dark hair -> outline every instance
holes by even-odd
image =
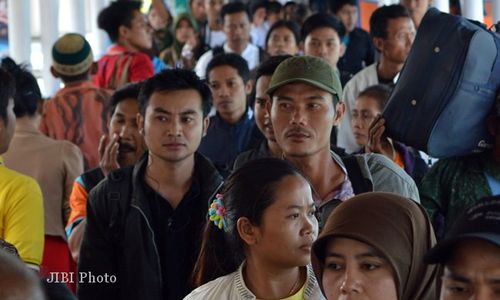
[[[373,85],[368,87],[358,94],[357,100],[361,97],[368,97],[375,100],[377,103],[381,112],[385,107],[387,103],[391,92],[391,88],[386,85],[380,84],[376,84],[378,85]]]
[[[281,13],[281,11],[283,7],[280,2],[274,1],[273,2],[269,2],[267,7],[266,12],[268,14],[277,14]]]
[[[356,6],[357,8],[358,2],[357,0],[330,0],[329,3],[329,8],[331,13],[336,14],[337,14],[339,10],[341,10],[345,5]]]
[[[8,124],[7,111],[7,107],[9,103],[9,100],[15,96],[15,83],[14,78],[10,75],[8,71],[3,68],[0,68],[0,116],[4,121],[6,125]]]
[[[27,70],[25,65],[18,65],[9,57],[4,57],[1,62],[1,66],[10,73],[15,80],[15,87],[14,104],[15,102],[14,111],[17,118],[35,115],[40,104],[42,97],[36,78]]]
[[[388,24],[390,19],[394,19],[403,17],[410,18],[408,10],[404,6],[397,4],[393,5],[378,7],[373,13],[370,18],[370,34],[372,37],[378,37],[383,39],[387,38],[387,30]]]
[[[112,42],[117,42],[119,35],[119,27],[122,26],[131,27],[131,22],[134,16],[134,11],[140,11],[142,5],[142,1],[113,1],[109,6],[105,8],[99,13],[97,22],[99,28],[105,31],[108,35]]]
[[[68,83],[80,81],[89,80],[89,71],[91,68],[90,69],[80,74],[71,76],[65,75],[58,73],[58,77],[65,83]]]
[[[300,29],[299,25],[296,22],[292,21],[284,20],[280,20],[276,22],[275,22],[270,28],[267,33],[264,46],[267,47],[268,42],[270,38],[272,32],[277,29],[280,28],[284,27],[290,30],[293,34],[296,41],[296,43],[298,46],[301,40]]]
[[[209,88],[204,81],[201,80],[193,71],[181,69],[169,69],[161,71],[161,72],[142,82],[142,86],[138,96],[140,107],[140,112],[142,116],[145,116],[145,112],[150,100],[151,95],[155,92],[187,90],[191,89],[195,90],[200,94],[202,102],[201,104],[203,113],[203,118],[207,116],[210,110],[211,93]]]
[[[329,15],[325,13],[317,13],[307,18],[302,27],[301,36],[304,41],[310,33],[318,28],[322,28],[327,27],[335,30],[339,37],[342,37],[345,33],[345,28],[339,19],[333,16]]]
[[[250,10],[252,17],[258,9],[263,8],[267,10],[267,6],[269,5],[269,1],[267,0],[259,0],[250,5]]]
[[[276,56],[273,56],[269,58],[260,64],[256,70],[255,81],[256,82],[260,77],[265,76],[272,76],[274,73],[279,64],[285,60],[293,56],[291,55],[280,55]],[[256,85],[255,83],[254,86]]]
[[[115,111],[118,104],[126,99],[134,99],[138,101],[140,90],[143,84],[143,82],[139,82],[135,83],[130,83],[116,90],[111,97],[110,102],[111,104],[110,115],[113,115]]]
[[[224,219],[226,226],[224,230],[218,228],[210,221],[206,221],[200,253],[193,272],[193,283],[196,287],[216,278],[234,272],[245,259],[245,244],[238,233],[236,225],[239,218],[246,217],[254,225],[260,225],[264,211],[274,202],[274,194],[276,185],[286,176],[302,176],[300,171],[287,161],[275,158],[264,158],[248,162],[231,174],[225,182],[222,193],[223,197],[222,201],[225,209]]]
[[[250,78],[250,73],[247,61],[238,54],[230,53],[220,53],[222,54],[215,55],[210,61],[207,66],[206,71],[206,77],[208,82],[209,76],[210,71],[217,67],[222,66],[229,66],[237,70],[238,74],[242,79],[245,84]]]
[[[222,6],[220,13],[221,19],[223,23],[225,15],[230,14],[234,14],[242,12],[246,13],[247,16],[250,21],[251,17],[246,5],[244,3],[240,2],[232,2],[226,4]]]
[[[300,4],[297,4],[291,17],[291,20],[296,22],[301,25],[304,23],[306,18],[311,14],[311,12],[310,8],[306,5],[302,3],[298,3]]]

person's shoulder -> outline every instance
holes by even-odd
[[[376,153],[366,153],[362,154],[358,154],[357,157],[359,157],[366,161],[367,165],[370,166],[376,166],[376,165],[393,170],[405,172],[402,168],[397,165],[387,157],[384,155]]]
[[[28,176],[6,167],[0,168],[0,192],[4,192],[10,195],[30,195],[41,199],[41,190],[39,185],[35,179],[29,176]]]
[[[397,193],[403,196],[405,196],[419,202],[418,190],[414,181],[406,171],[384,155],[373,153],[366,154],[361,154],[356,156],[365,161],[373,181],[374,191],[384,191]]]
[[[66,140],[56,140],[52,139],[61,150],[61,152],[65,155],[73,155],[81,156],[82,154],[80,148],[71,142]]]
[[[353,76],[346,84],[343,90],[357,89],[361,88],[359,87],[361,86],[365,86],[373,84],[375,84],[371,82],[378,80],[376,70],[376,63],[373,64],[368,66],[364,68]]]
[[[239,168],[245,164],[246,163],[254,159],[258,154],[258,149],[251,149],[244,152],[240,153],[237,157],[235,161],[233,170],[235,170]]]
[[[371,40],[370,34],[365,30],[361,28],[357,27],[351,32],[354,34],[359,37],[366,38],[370,38]]]
[[[94,194],[95,198],[106,198],[107,199],[113,196],[114,191],[120,191],[124,186],[131,187],[133,184],[132,175],[134,166],[128,166],[113,171],[108,174],[108,176],[103,178],[91,191],[92,194]],[[91,174],[98,176],[98,171],[94,171],[97,173]],[[97,202],[102,201],[100,200],[94,200]]]
[[[228,275],[220,277],[209,282],[197,288],[184,298],[184,300],[194,300],[201,299],[199,300],[212,299],[228,299],[229,296],[233,287],[233,282],[237,273],[235,272]]]

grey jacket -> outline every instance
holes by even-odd
[[[372,191],[383,192],[390,192],[413,200],[418,203],[420,203],[419,193],[416,185],[412,178],[400,167],[383,155],[371,153],[369,154],[363,154],[355,155],[358,164],[362,175],[365,179],[371,185]],[[332,200],[324,203],[318,209],[318,215],[320,228],[322,228],[328,216],[335,207],[340,204],[340,201]],[[332,159],[345,170],[346,168],[341,158],[331,151]]]

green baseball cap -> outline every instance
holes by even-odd
[[[272,98],[272,94],[279,88],[285,85],[296,82],[301,82],[309,84],[335,95],[340,99],[342,95],[342,88],[337,71],[325,60],[319,57],[307,56],[296,56],[287,59],[278,66],[272,76],[267,92]]]

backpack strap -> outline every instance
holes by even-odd
[[[373,191],[373,186],[369,179],[365,178],[362,173],[361,169],[357,160],[356,155],[348,155],[341,158],[346,168],[349,180],[350,180],[353,188],[354,194],[357,195],[362,193],[369,192]]]

